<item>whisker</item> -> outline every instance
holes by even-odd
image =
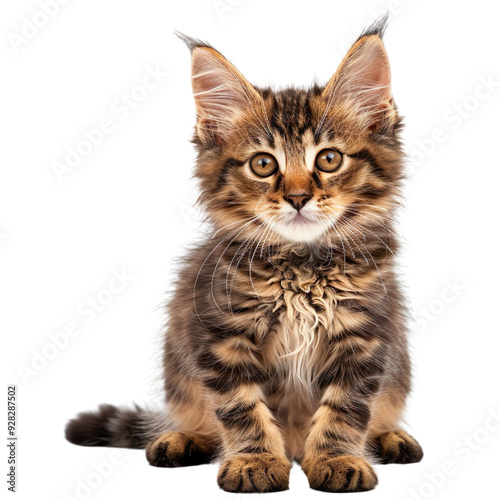
[[[215,305],[220,312],[224,312],[220,308],[215,298],[214,293],[214,285],[215,275],[219,265],[225,253],[232,243],[246,228],[250,224],[255,220],[264,216],[269,212],[265,212],[260,214],[253,218],[244,225],[231,240],[226,246],[220,255],[217,261],[212,273],[210,285],[211,295]]]
[[[254,236],[260,229],[259,225],[251,234],[248,238],[244,240],[242,244],[238,248],[238,249],[235,253],[228,267],[226,274],[226,292],[228,299],[228,308],[232,313],[231,306],[231,301],[232,287],[236,276],[237,270],[243,258],[250,246]],[[245,246],[235,265],[233,274],[230,285],[228,286],[229,273],[232,265],[240,250],[243,245]]]
[[[229,238],[236,233],[242,232],[249,224],[254,221],[249,221],[242,226],[244,227],[232,231],[221,240],[210,252],[204,260],[197,273],[193,287],[193,297],[194,311],[198,319],[203,326],[208,331],[197,309],[196,300],[196,290],[199,278],[202,270],[210,257],[221,244]]]

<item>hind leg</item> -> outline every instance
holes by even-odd
[[[197,465],[208,463],[213,459],[219,446],[220,439],[217,427],[212,416],[213,410],[207,406],[207,400],[204,396],[203,389],[199,382],[178,372],[170,375],[168,380],[174,387],[167,387],[167,394],[171,394],[168,400],[168,412],[172,430],[167,431],[156,437],[146,448],[146,457],[150,465],[161,467],[179,467]]]
[[[399,427],[399,423],[404,406],[406,395],[396,388],[392,391],[378,396],[374,402],[373,411],[374,417],[371,422],[370,429],[370,439],[373,451],[381,464],[397,463],[402,464],[415,463],[420,461],[424,455],[421,447],[417,441]]]
[[[396,463],[401,464],[415,463],[420,461],[423,457],[423,450],[417,441],[403,430],[396,430],[382,434],[374,439],[374,445],[375,451],[382,464]]]
[[[216,442],[205,435],[193,432],[183,432],[169,431],[161,435],[146,448],[146,456],[149,463],[154,466],[161,467],[179,467],[197,465],[209,463],[215,454],[216,448]]]

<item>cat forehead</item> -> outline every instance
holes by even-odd
[[[343,148],[344,144],[343,140],[326,127],[320,135],[316,135],[327,104],[322,96],[323,87],[316,86],[308,89],[301,89],[292,87],[277,91],[266,89],[260,91],[265,100],[268,113],[272,141],[263,133],[262,141],[258,139],[257,144],[266,145],[266,151],[274,155],[278,161],[280,170],[283,174],[287,170],[303,169],[314,170],[314,158],[321,149],[331,147]]]
[[[313,134],[311,130],[307,129],[300,136],[291,141],[280,135],[276,137],[273,145],[272,152],[278,161],[280,171],[283,175],[287,171],[306,168],[308,170],[312,170],[314,163],[314,158],[317,152],[317,146],[314,140]]]
[[[306,131],[310,129],[314,130],[318,123],[321,105],[324,104],[321,95],[323,89],[319,87],[314,87],[310,89],[300,89],[292,87],[273,92],[269,90],[263,91],[263,96],[266,102],[270,118],[270,124],[273,134],[278,134],[290,141],[302,142],[302,137]]]

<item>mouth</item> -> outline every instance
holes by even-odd
[[[301,243],[312,243],[322,236],[327,230],[329,226],[325,221],[297,212],[297,213],[283,219],[278,223],[274,225],[274,230],[283,237],[292,242]]]
[[[302,226],[303,226],[312,222],[313,222],[311,219],[307,217],[300,213],[298,213],[287,223],[295,225]]]

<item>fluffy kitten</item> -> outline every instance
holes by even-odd
[[[398,426],[410,387],[410,363],[407,348],[404,304],[396,277],[394,257],[397,248],[391,219],[397,206],[402,176],[401,121],[391,95],[389,62],[381,39],[386,19],[373,24],[357,40],[328,84],[304,90],[293,88],[278,91],[253,87],[220,53],[205,43],[181,35],[192,51],[192,81],[197,114],[194,142],[199,152],[195,172],[200,184],[200,199],[215,230],[185,257],[174,295],[169,304],[164,363],[167,410],[154,414],[141,409],[125,410],[103,404],[96,413],[82,413],[67,425],[66,439],[80,445],[145,447],[149,464],[162,467],[194,465],[220,459],[218,485],[230,492],[263,492],[287,489],[292,459],[299,462],[313,489],[335,492],[360,491],[374,489],[378,479],[370,463],[412,463],[423,458],[419,444]]]

